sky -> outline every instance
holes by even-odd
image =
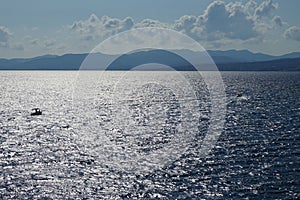
[[[25,1],[15,0],[1,0],[0,15],[0,58],[20,58],[33,57],[48,54],[62,55],[68,53],[88,53],[103,40],[121,32],[136,28],[151,27],[161,27],[171,29],[187,35],[197,41],[207,50],[226,50],[230,49],[247,50],[274,55],[280,55],[292,52],[300,52],[300,23],[298,11],[300,4],[300,0],[231,0],[146,0],[84,0],[61,1],[29,0]]]

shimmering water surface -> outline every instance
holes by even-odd
[[[211,103],[205,83],[193,72],[131,72],[126,76],[121,72],[106,72],[98,79],[100,72],[83,72],[89,81],[78,87],[78,72],[66,71],[0,71],[0,90],[0,199],[7,199],[127,199],[153,199],[157,198],[174,199],[239,199],[243,198],[256,199],[292,199],[300,198],[300,147],[299,119],[300,109],[299,73],[267,72],[226,72],[221,74],[225,85],[227,109],[224,127],[217,143],[206,157],[200,157],[202,141],[210,124]],[[40,107],[44,113],[39,116],[30,116],[31,108]]]

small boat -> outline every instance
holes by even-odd
[[[33,113],[32,111],[31,116],[42,115],[42,111],[38,108],[34,108],[32,109]]]
[[[237,94],[237,97],[242,97],[243,95],[244,94],[241,93]]]

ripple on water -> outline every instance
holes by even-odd
[[[142,137],[132,134],[130,127],[114,127],[110,125],[115,121],[111,114],[116,114],[113,102],[106,101],[106,94],[110,93],[111,79],[118,79],[118,72],[108,72],[98,85],[97,102],[83,101],[87,110],[83,114],[81,109],[70,105],[72,90],[70,86],[76,74],[75,72],[1,72],[0,135],[0,199],[35,199],[88,198],[115,199],[126,198],[153,199],[157,198],[178,199],[202,198],[207,199],[238,199],[243,198],[258,199],[300,199],[300,180],[299,176],[300,162],[299,151],[300,147],[299,122],[299,73],[250,73],[227,72],[222,74],[226,87],[226,93],[228,97],[226,121],[224,130],[212,152],[204,158],[199,158],[202,138],[210,119],[209,105],[203,83],[194,79],[192,73],[187,74],[193,80],[192,85],[197,88],[196,95],[204,103],[196,110],[200,115],[195,126],[199,132],[193,141],[177,160],[148,173],[137,171],[126,171],[114,168],[89,151],[88,147],[95,147],[96,143],[87,145],[77,140],[91,141],[82,137],[83,133],[95,137],[94,142],[103,139],[98,135],[103,135],[120,146],[146,152],[161,148],[161,144],[168,143],[180,128],[180,124],[184,119],[179,109],[181,104],[166,90],[160,92],[171,98],[163,100],[164,104],[154,102],[158,87],[147,87],[148,95],[141,95],[140,98],[124,99],[130,113],[131,123],[143,130],[147,126],[160,125],[155,126],[152,133]],[[33,107],[43,108],[43,115],[34,117],[28,115]],[[163,123],[154,116],[165,110]],[[90,127],[102,127],[94,130]],[[240,92],[243,97],[236,97]]]

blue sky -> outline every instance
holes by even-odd
[[[4,58],[23,57],[30,57],[48,54],[80,53],[89,51],[106,38],[117,33],[139,27],[147,27],[151,26],[166,27],[186,34],[196,40],[207,49],[217,49],[221,50],[232,49],[246,49],[256,52],[261,52],[276,55],[283,54],[295,51],[300,51],[300,23],[298,11],[300,4],[300,0],[272,0],[232,1],[226,0],[222,1],[200,0],[129,0],[125,1],[115,0],[106,1],[102,0],[83,0],[61,1],[55,0],[51,1],[31,0],[24,1],[8,0],[2,2],[0,9],[0,57]]]

